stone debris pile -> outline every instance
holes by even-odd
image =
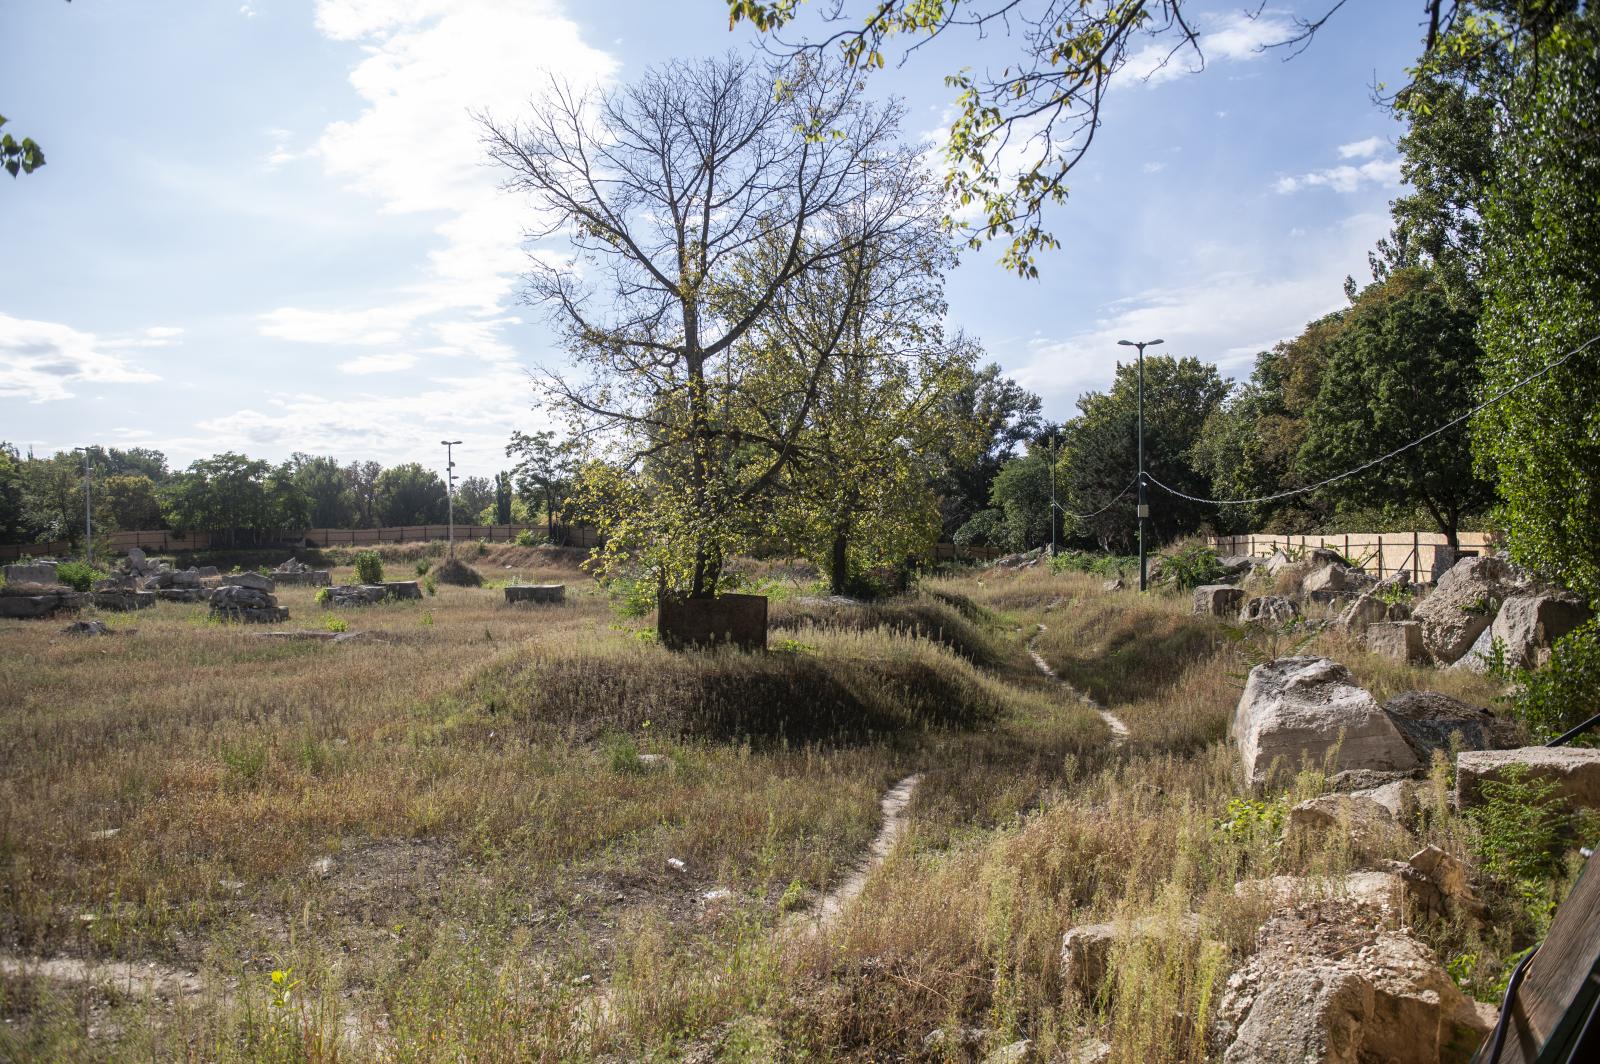
[[[331,576],[329,570],[318,570],[291,557],[273,569],[273,579],[278,583],[287,586],[302,586],[325,587],[331,585]]]
[[[420,585],[417,581],[397,581],[377,584],[359,585],[333,585],[319,593],[319,602],[325,607],[346,607],[371,605],[386,601],[419,600],[423,597]]]
[[[508,604],[525,603],[562,603],[565,597],[565,584],[545,584],[543,585],[509,585],[504,588],[505,599]]]
[[[286,608],[280,607],[271,591],[241,583],[237,584],[227,584],[212,591],[209,599],[211,615],[217,619],[250,623],[278,623],[288,619],[289,612]]]
[[[4,584],[0,586],[0,619],[27,619],[48,618],[59,612],[76,610],[89,601],[89,595],[79,593],[59,583],[55,561],[35,561],[28,563],[5,565],[4,570]]]

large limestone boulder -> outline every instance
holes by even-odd
[[[1293,773],[1305,762],[1318,765],[1336,752],[1332,771],[1355,769],[1412,772],[1423,766],[1395,724],[1368,692],[1356,685],[1347,667],[1331,660],[1317,657],[1288,657],[1257,666],[1251,671],[1230,728],[1248,783],[1255,787],[1266,783],[1275,772]]]
[[[274,592],[276,587],[274,579],[255,572],[245,571],[226,575],[222,580],[223,585],[247,588],[269,593]]]
[[[1421,623],[1415,620],[1369,623],[1365,633],[1366,647],[1371,653],[1405,662],[1415,662],[1427,660],[1428,654],[1423,644]]]
[[[4,567],[4,583],[9,585],[32,584],[47,586],[53,586],[58,583],[57,562],[33,562],[22,564],[9,564]]]
[[[1240,588],[1224,584],[1196,586],[1193,593],[1193,612],[1197,615],[1224,617],[1234,616],[1245,597],[1245,592]]]
[[[1362,571],[1345,565],[1340,561],[1319,566],[1306,575],[1301,582],[1301,595],[1315,602],[1332,602],[1342,598],[1358,595],[1375,584],[1376,580]]]
[[[1485,782],[1503,779],[1517,766],[1521,766],[1528,778],[1551,781],[1557,785],[1557,794],[1573,808],[1600,809],[1600,749],[1565,747],[1532,746],[1514,749],[1466,751],[1458,755],[1456,796],[1459,808],[1466,809],[1483,803],[1482,786]]]
[[[1372,588],[1356,597],[1334,622],[1336,628],[1352,636],[1360,637],[1370,625],[1405,620],[1411,618],[1411,609],[1408,603],[1399,601],[1391,602],[1380,596],[1380,588]]]
[[[1239,620],[1243,624],[1269,628],[1282,628],[1302,616],[1299,608],[1289,597],[1277,595],[1265,595],[1249,600],[1240,612]]]
[[[1491,624],[1500,604],[1518,589],[1517,579],[1508,563],[1495,556],[1463,558],[1442,576],[1433,590],[1411,613],[1420,624],[1425,648],[1439,665],[1448,665],[1460,659]]]
[[[1425,944],[1404,931],[1386,926],[1367,908],[1345,902],[1329,901],[1299,906],[1275,914],[1258,932],[1259,949],[1231,978],[1218,1016],[1224,1064],[1260,1064],[1291,1061],[1297,1064],[1434,1064],[1467,1062],[1495,1021],[1495,1009],[1466,999]]]
[[[14,594],[0,595],[0,619],[34,619],[51,617],[59,611],[75,610],[88,601],[89,595],[65,589],[53,589],[35,585],[26,590],[36,590],[38,594]]]
[[[1536,668],[1548,663],[1553,643],[1591,618],[1592,613],[1576,596],[1553,592],[1526,592],[1512,595],[1504,600],[1489,629],[1491,642],[1499,641],[1505,649],[1505,663],[1511,667]]]
[[[270,592],[240,584],[229,584],[213,590],[209,598],[211,614],[216,618],[249,623],[277,623],[288,619],[288,610],[278,606],[275,598]]]
[[[1397,832],[1399,827],[1394,817],[1385,806],[1369,797],[1352,794],[1330,793],[1299,803],[1290,809],[1285,819],[1284,839],[1292,844],[1316,846],[1331,835],[1347,839],[1351,854],[1359,860],[1367,860],[1380,854],[1386,842]]]
[[[1423,765],[1429,764],[1436,750],[1448,753],[1453,749],[1490,750],[1515,746],[1521,739],[1519,730],[1514,723],[1485,709],[1434,691],[1413,691],[1394,696],[1382,706]]]
[[[1182,913],[1176,919],[1155,915],[1141,917],[1131,920],[1099,923],[1074,927],[1064,934],[1060,957],[1062,980],[1067,991],[1091,1000],[1097,996],[1110,970],[1112,951],[1118,942],[1169,939],[1176,935],[1188,940],[1198,937],[1201,931],[1199,919],[1194,913]]]

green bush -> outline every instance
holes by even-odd
[[[382,561],[378,553],[374,551],[362,551],[356,555],[354,561],[358,582],[362,584],[373,584],[382,583],[384,575]]]
[[[1214,549],[1206,545],[1197,543],[1172,552],[1157,555],[1163,562],[1161,582],[1180,590],[1188,590],[1217,581],[1223,574],[1223,568]]]
[[[1542,741],[1563,733],[1600,711],[1595,692],[1600,690],[1600,619],[1593,619],[1556,641],[1548,665],[1535,671],[1519,670],[1515,674],[1517,689],[1511,700],[1511,713],[1524,724],[1535,737]],[[1598,737],[1592,735],[1585,741],[1592,742]]]
[[[326,605],[331,599],[331,591],[327,588],[321,588],[316,593],[314,597],[315,603],[320,606]]]
[[[530,530],[524,529],[517,534],[515,541],[517,546],[526,547],[531,547],[536,545],[537,541],[534,533]]]
[[[1480,785],[1481,804],[1468,811],[1467,816],[1478,831],[1474,849],[1486,872],[1519,894],[1541,934],[1553,909],[1552,882],[1562,875],[1564,854],[1577,822],[1561,797],[1557,782],[1530,777],[1525,766],[1510,766],[1500,779],[1484,780]]]
[[[415,574],[419,577],[425,576],[428,572],[432,565],[431,561],[424,559],[415,563]]]
[[[80,592],[87,592],[101,575],[100,571],[84,562],[67,562],[57,565],[57,576],[58,582]]]

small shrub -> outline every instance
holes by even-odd
[[[327,588],[321,588],[315,593],[314,600],[317,605],[322,606],[326,606],[330,601],[332,596],[331,591]]]
[[[1525,766],[1510,766],[1500,779],[1483,781],[1479,786],[1483,802],[1466,813],[1479,834],[1473,847],[1488,874],[1510,886],[1522,897],[1536,923],[1542,925],[1554,903],[1551,893],[1551,881],[1562,873],[1565,848],[1576,822],[1554,781],[1530,777]]]
[[[1214,549],[1206,545],[1197,543],[1169,553],[1157,554],[1163,561],[1161,582],[1180,590],[1188,590],[1217,581],[1223,574],[1223,568]]]
[[[476,552],[479,557],[486,555],[489,551],[489,544],[487,538],[481,538],[477,541],[476,548]]]
[[[532,547],[536,545],[537,541],[535,536],[530,530],[524,529],[519,532],[516,537],[515,542],[517,546],[526,547]]]
[[[482,575],[457,559],[451,558],[438,567],[431,577],[439,582],[456,586],[479,587],[484,583]]]
[[[1381,601],[1390,606],[1410,603],[1414,596],[1414,589],[1408,584],[1397,582],[1381,584],[1375,592],[1377,598]]]
[[[429,574],[423,581],[423,585],[424,589],[429,596],[433,596],[437,594],[438,579],[435,575]]]
[[[340,633],[348,631],[348,622],[342,618],[335,615],[329,614],[324,617],[323,622],[323,628],[329,632]]]
[[[362,551],[356,555],[354,561],[358,582],[362,584],[376,584],[382,582],[384,575],[382,561],[378,553],[374,551]]]
[[[67,562],[57,565],[57,579],[62,584],[80,592],[87,592],[101,575],[99,571],[85,562]]]
[[[1553,647],[1550,662],[1541,670],[1516,670],[1517,688],[1510,705],[1511,714],[1526,725],[1537,739],[1546,740],[1568,730],[1592,716],[1598,710],[1594,692],[1600,689],[1600,620],[1591,620],[1558,640]],[[1596,737],[1592,734],[1581,741],[1594,742]]]
[[[623,575],[613,578],[608,584],[614,612],[627,618],[640,618],[656,608],[657,586],[653,578]]]
[[[434,626],[434,619],[431,610],[423,613],[420,620],[423,626]]]
[[[417,561],[414,568],[415,574],[419,578],[427,574],[432,565],[431,561],[424,559]]]

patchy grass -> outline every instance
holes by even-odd
[[[395,1060],[963,1059],[925,1041],[934,1030],[978,1029],[979,1052],[1028,1036],[1042,1060],[1105,1037],[1116,1061],[1197,1061],[1226,975],[1248,953],[1267,902],[1234,882],[1280,874],[1336,875],[1353,862],[1342,837],[1282,843],[1270,827],[1291,802],[1324,789],[1318,771],[1244,804],[1223,732],[1250,663],[1293,650],[1337,655],[1379,696],[1424,685],[1485,705],[1490,681],[1369,658],[1336,638],[1253,635],[1189,613],[1187,598],[1101,592],[1102,577],[1074,573],[971,571],[926,580],[916,593],[864,606],[793,598],[773,603],[774,653],[669,653],[614,618],[574,552],[496,545],[480,558],[465,554],[483,572],[568,584],[565,606],[509,609],[494,590],[441,586],[435,599],[339,612],[360,638],[342,643],[269,641],[176,603],[113,619],[114,637],[71,641],[53,623],[0,623],[0,953],[152,961],[199,973],[207,993],[167,1004],[102,986],[0,972],[0,1055],[22,1059]],[[1423,931],[1472,991],[1487,996],[1537,924],[1521,885],[1484,883],[1496,917],[1481,929],[1435,925]],[[795,938],[778,928],[849,874],[878,830],[882,789],[920,771],[901,842],[829,933]],[[1105,981],[1084,991],[1061,982],[1061,935],[1075,925],[1146,918],[1157,933],[1119,947]],[[1383,857],[1403,858],[1424,840],[1465,858],[1483,846],[1479,828],[1449,812],[1445,766],[1425,790],[1417,839],[1382,838]],[[1031,667],[1029,642],[1069,681],[1109,706],[1129,724],[1131,741],[1113,750],[1101,719]],[[299,588],[281,591],[294,628],[320,630],[325,613]]]

